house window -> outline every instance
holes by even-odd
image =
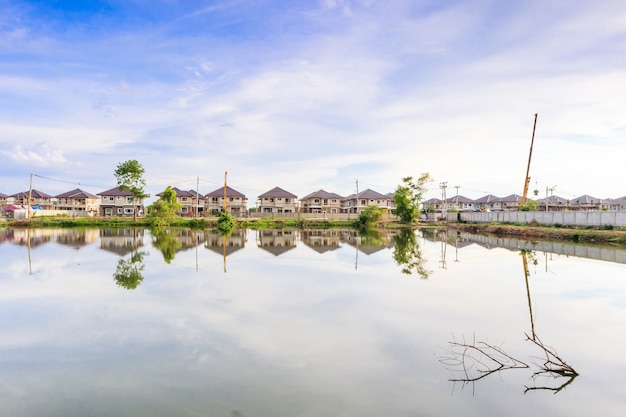
[[[113,213],[113,212],[112,208],[105,208],[105,215],[112,215]]]
[[[123,213],[123,209],[122,208],[118,208],[117,212],[118,214],[122,214]]]
[[[134,210],[133,208],[124,208],[124,214],[133,214]]]
[[[114,200],[114,197],[110,196],[112,197],[108,197],[108,201],[111,202],[115,201]]]
[[[126,200],[126,202],[130,204],[131,203],[133,202],[133,197],[127,197]]]

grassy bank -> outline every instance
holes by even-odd
[[[574,242],[597,243],[606,243],[626,246],[626,231],[622,228],[596,227],[586,227],[570,228],[559,226],[514,225],[504,224],[471,224],[449,223],[448,227],[470,233],[481,233],[492,234],[498,236],[517,236],[531,239],[554,240],[566,240]]]

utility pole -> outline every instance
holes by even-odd
[[[447,182],[442,182],[440,183],[440,187],[442,190],[442,213],[443,219],[447,221],[447,201],[446,192]]]
[[[359,197],[358,178],[356,181],[356,187],[355,204],[355,212],[358,213]]]
[[[530,179],[529,172],[530,168],[530,164],[532,155],[534,140],[536,126],[538,114],[536,112],[534,122],[530,149],[528,161],[526,174],[522,198],[521,205],[525,205],[526,203],[528,190]]]
[[[27,204],[28,207],[27,214],[28,219],[32,218],[31,217],[31,207],[32,189],[32,185],[33,173],[30,174],[30,179],[29,192]]]
[[[458,185],[453,187],[456,188],[456,201],[457,209],[459,209],[459,200],[458,202],[459,193],[458,191],[460,186],[459,187]]]
[[[227,203],[226,201],[227,197],[227,171],[225,171],[224,180],[224,190],[223,205],[223,209],[224,213],[226,213]]]
[[[198,216],[199,206],[199,176],[197,176],[196,194],[195,199],[196,197],[195,212],[195,218],[199,217]]]

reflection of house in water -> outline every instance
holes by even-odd
[[[56,233],[56,229],[14,229],[9,232],[6,240],[18,245],[27,245],[31,247],[35,247],[54,240]]]
[[[203,230],[177,229],[174,229],[170,231],[175,237],[176,241],[180,242],[181,246],[175,251],[178,252],[185,251],[196,247],[203,243],[205,243],[207,238],[207,233]]]
[[[4,228],[0,228],[0,244],[1,244],[8,241],[9,230]]]
[[[304,244],[310,247],[317,252],[322,253],[338,249],[340,247],[341,231],[337,229],[313,229],[309,230],[301,230],[301,239]]]
[[[144,229],[127,229],[103,229],[99,230],[100,240],[100,248],[117,254],[123,256],[128,254],[140,247],[144,245]]]
[[[229,255],[245,247],[246,239],[246,229],[238,229],[233,231],[229,236],[222,236],[217,230],[207,231],[205,242],[205,248],[213,251],[221,255]]]
[[[367,255],[370,255],[384,249],[391,249],[394,245],[393,237],[390,230],[382,230],[373,232],[370,234],[361,234],[355,230],[342,230],[341,235],[341,241],[355,248],[359,251]]]
[[[60,229],[55,241],[60,244],[72,247],[75,249],[79,249],[84,246],[88,245],[96,241],[100,234],[98,229],[65,229],[61,230]]]
[[[257,246],[267,251],[276,256],[278,256],[296,247],[296,235],[297,231],[293,230],[256,230],[256,236]]]

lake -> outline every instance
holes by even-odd
[[[236,230],[228,238],[211,231],[176,230],[151,233],[147,230],[0,229],[0,416],[227,416],[234,417],[321,416],[622,416],[626,415],[626,251],[612,248],[494,238],[443,231],[389,231],[361,236],[353,230]]]

